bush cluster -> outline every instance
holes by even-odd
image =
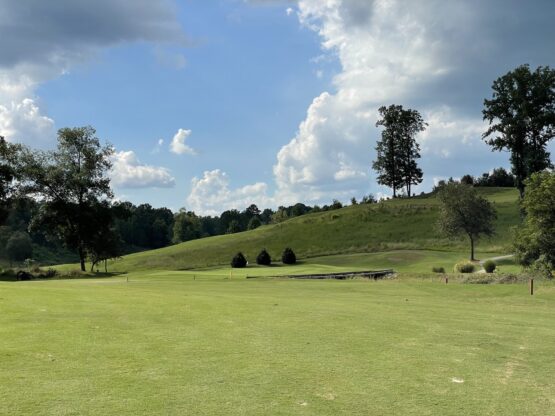
[[[432,270],[435,273],[439,273],[444,274],[445,272],[445,271],[444,267],[433,267]]]
[[[483,267],[487,274],[488,273],[492,273],[494,272],[496,268],[496,264],[495,262],[491,260],[488,260],[484,262]]]
[[[454,271],[458,273],[473,273],[475,270],[475,265],[472,263],[468,261],[464,261],[457,263],[454,267]]]
[[[283,263],[289,265],[296,264],[297,260],[296,256],[293,250],[288,247],[283,251],[281,259]],[[246,258],[243,253],[239,252],[233,258],[231,262],[231,268],[242,268],[246,267],[248,263]],[[264,249],[256,256],[256,263],[259,265],[269,266],[272,262],[272,258],[266,249]]]

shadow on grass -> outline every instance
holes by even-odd
[[[92,272],[79,273],[75,272],[75,273],[64,274],[60,274],[53,277],[38,276],[34,276],[28,279],[18,279],[16,274],[6,273],[0,274],[0,282],[19,282],[42,281],[65,280],[76,280],[99,279],[107,279],[116,277],[121,276],[127,274],[127,272],[100,272],[96,273]]]

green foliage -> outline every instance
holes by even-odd
[[[291,248],[285,248],[282,254],[282,263],[285,264],[291,265],[296,263],[297,259],[295,254]]]
[[[6,251],[8,258],[12,261],[21,262],[33,256],[33,248],[31,239],[27,233],[21,232],[16,232],[11,236],[7,242],[6,247]]]
[[[391,105],[388,107],[382,106],[379,110],[381,118],[375,125],[384,127],[381,138],[377,143],[376,149],[377,155],[372,167],[378,174],[378,183],[392,188],[394,198],[397,194],[397,189],[404,186],[407,195],[411,197],[411,187],[422,182],[423,174],[416,161],[420,158],[420,149],[415,135],[425,130],[426,124],[417,110],[405,109],[399,105]]]
[[[456,264],[455,264],[454,268],[454,272],[459,273],[474,273],[476,267],[474,263],[466,261],[463,261]]]
[[[229,224],[229,225],[226,232],[228,234],[232,234],[237,233],[242,231],[242,229],[239,222],[236,220],[232,220]]]
[[[256,259],[256,263],[259,265],[269,266],[271,263],[272,262],[271,257],[269,254],[266,249],[263,249],[258,255]]]
[[[256,229],[262,225],[262,223],[259,217],[257,216],[253,216],[249,221],[247,228],[248,230],[252,230]]]
[[[198,216],[193,212],[182,209],[179,213],[175,215],[173,230],[173,243],[179,243],[187,241],[196,239],[201,237],[201,222]]]
[[[434,273],[438,273],[443,274],[445,273],[445,268],[443,267],[433,267],[432,270]]]
[[[490,236],[494,234],[494,221],[497,217],[496,211],[493,205],[486,199],[480,196],[474,188],[468,185],[453,182],[448,183],[441,187],[437,195],[438,199],[441,203],[438,224],[440,230],[445,234],[449,236],[456,236],[465,235],[469,237],[471,245],[471,250],[470,259],[474,261],[474,245],[481,235]]]
[[[243,268],[247,266],[247,261],[243,253],[239,252],[233,257],[233,258],[231,262],[231,267],[234,268]]]
[[[492,260],[488,260],[483,263],[483,267],[487,274],[488,273],[493,273],[495,270],[497,266],[495,262]]]
[[[484,101],[483,119],[489,121],[489,128],[483,135],[484,140],[495,150],[501,151],[505,150],[511,152],[511,158],[512,170],[515,176],[516,184],[522,198],[524,194],[525,181],[532,173],[541,171],[551,165],[548,152],[546,148],[548,143],[555,135],[555,71],[548,67],[538,67],[533,73],[527,65],[521,65],[493,82],[493,97]]]
[[[547,172],[535,173],[526,181],[527,191],[522,203],[524,209],[527,215],[521,227],[517,230],[514,243],[517,258],[520,264],[529,267],[533,267],[548,277],[551,277],[555,267],[555,172]]]

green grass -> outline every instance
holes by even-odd
[[[391,200],[378,204],[351,206],[339,210],[306,215],[280,223],[261,227],[257,230],[196,240],[162,249],[132,254],[110,265],[112,271],[181,270],[203,267],[227,265],[238,251],[242,251],[253,262],[261,248],[267,248],[274,259],[279,259],[284,248],[292,247],[300,259],[339,254],[366,253],[402,250],[435,250],[456,252],[463,258],[468,257],[469,244],[466,240],[448,239],[440,236],[435,228],[438,212],[438,201],[432,196]],[[477,250],[487,253],[505,253],[509,250],[511,227],[519,223],[518,197],[516,190],[504,188],[479,188],[480,192],[494,202],[499,215],[496,225],[497,236],[479,241]],[[73,264],[64,269],[76,268]]]
[[[555,285],[539,281],[535,296],[529,296],[525,285],[484,285],[442,284],[423,279],[403,278],[387,281],[303,281],[283,279],[243,279],[236,273],[230,280],[226,268],[192,272],[140,272],[113,278],[0,283],[0,415],[154,415],[245,415],[271,414],[276,415],[555,415],[555,324]],[[372,253],[369,257],[326,257],[327,264],[314,263],[318,258],[294,267],[254,268],[245,271],[315,271],[320,268],[369,267],[386,259]]]

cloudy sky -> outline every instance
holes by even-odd
[[[498,166],[508,166],[508,154],[491,152],[479,137],[485,128],[481,118],[482,100],[491,95],[492,80],[521,64],[555,66],[555,4],[551,1],[492,0],[488,1],[302,0],[297,1],[261,0],[157,0],[0,0],[0,135],[41,149],[55,146],[57,128],[68,126],[94,125],[100,138],[116,146],[112,180],[118,198],[176,209],[183,206],[202,213],[218,213],[227,208],[243,208],[253,202],[264,208],[297,202],[319,203],[369,194],[388,194],[388,190],[378,186],[370,168],[379,131],[375,126],[378,107],[395,103],[420,110],[430,127],[419,137],[425,180],[418,190],[428,190],[438,178],[482,173]]]

